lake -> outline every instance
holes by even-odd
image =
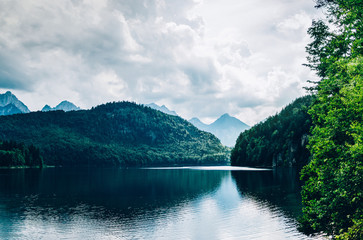
[[[0,169],[0,239],[205,239],[313,239],[296,231],[296,219],[301,213],[300,188],[297,171],[293,169],[266,170],[245,168],[221,167],[191,167],[179,168],[110,169],[85,168],[81,169],[58,168],[38,169]]]

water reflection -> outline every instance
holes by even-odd
[[[299,180],[299,173],[297,169],[293,168],[280,168],[269,171],[260,172],[248,171],[233,171],[232,176],[236,183],[238,190],[242,196],[247,196],[254,199],[264,205],[270,206],[271,210],[283,211],[287,215],[295,219],[301,215],[301,197],[300,192],[301,188],[301,184]]]
[[[1,170],[0,175],[0,196],[2,199],[9,198],[19,198],[24,206],[31,206],[52,207],[56,209],[71,209],[82,203],[120,211],[124,214],[135,215],[135,209],[153,209],[161,207],[167,207],[196,197],[199,195],[212,191],[220,185],[221,178],[228,173],[213,172],[215,173],[199,172],[190,172],[175,170],[165,170],[161,171],[153,170],[127,169],[129,170],[115,169],[60,169],[46,169],[42,170],[36,169]],[[19,202],[15,201],[12,203],[16,204]],[[11,204],[6,206],[11,208]]]
[[[295,196],[299,185],[291,182],[292,173],[282,173],[270,171],[218,171],[190,169],[86,169],[0,170],[0,239],[134,239],[307,239],[307,237],[297,232],[293,218],[298,200]]]

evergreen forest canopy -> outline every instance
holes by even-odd
[[[228,148],[224,147],[214,135],[201,131],[182,118],[165,114],[159,111],[144,106],[129,102],[120,102],[116,103],[109,103],[87,110],[66,112],[62,111],[36,112],[0,117],[0,140],[13,140],[17,142],[22,142],[27,145],[33,145],[40,150],[45,165],[64,166],[134,166],[157,165],[190,164],[219,164],[228,162]]]
[[[291,159],[295,159],[296,163],[304,165],[308,161],[295,155],[299,138],[309,133],[309,142],[307,146],[310,153],[310,162],[301,170],[301,179],[305,182],[302,189],[303,215],[300,220],[301,230],[307,233],[324,233],[333,236],[337,239],[363,239],[363,75],[363,0],[316,0],[316,8],[323,8],[326,14],[326,20],[314,20],[308,31],[313,41],[305,48],[308,54],[308,62],[307,66],[316,72],[320,79],[311,89],[312,94],[310,107],[307,98],[298,99],[275,116],[271,117],[264,122],[241,134],[232,152],[231,159],[233,165],[258,165],[262,166],[281,165],[294,165]],[[302,145],[302,155],[306,153]],[[312,126],[309,132],[310,118]]]
[[[0,143],[0,167],[17,167],[21,166],[32,167],[43,167],[43,160],[41,155],[39,149],[32,145],[26,145],[22,143],[17,143],[13,141],[4,141]]]
[[[286,167],[291,166],[296,166],[301,167],[307,164],[309,156],[309,152],[306,147],[308,141],[307,137],[311,126],[311,119],[307,112],[310,106],[312,98],[311,96],[306,96],[297,99],[292,103],[285,107],[280,113],[270,117],[248,130],[241,133],[236,142],[231,154],[231,164],[237,166],[262,166],[260,167],[282,166]]]

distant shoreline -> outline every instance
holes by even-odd
[[[10,167],[1,166],[0,169],[35,169],[50,168],[54,168],[57,166],[41,166],[43,167],[35,166],[8,166]]]

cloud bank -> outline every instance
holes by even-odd
[[[276,112],[297,97],[303,95],[306,80],[314,78],[313,74],[301,64],[305,62],[305,46],[309,41],[306,31],[314,17],[318,14],[313,7],[314,1],[260,0],[231,0],[221,1],[215,0],[201,1],[191,0],[177,1],[155,0],[61,0],[57,1],[37,0],[30,1],[6,0],[0,2],[0,89],[12,91],[33,110],[37,110],[46,104],[55,105],[66,98],[85,109],[109,101],[129,100],[144,103],[153,102],[163,104],[176,111],[184,118],[199,117],[205,120],[212,120],[226,112],[251,125]]]

